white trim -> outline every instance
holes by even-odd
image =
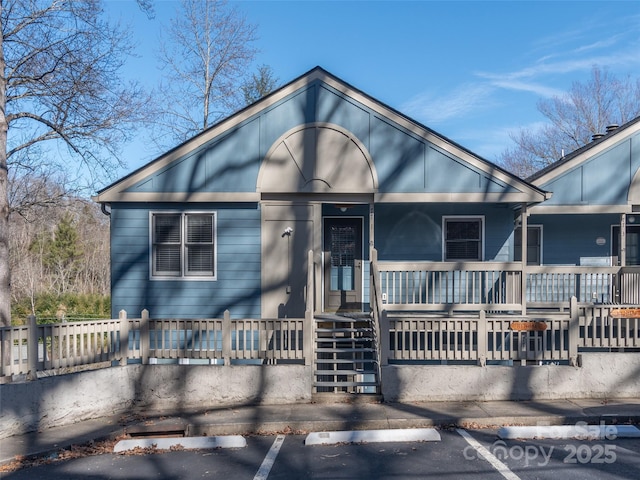
[[[528,211],[530,215],[571,214],[613,214],[632,213],[632,205],[597,205],[593,204],[587,205],[549,205],[539,204],[529,208]]]
[[[485,215],[443,215],[442,218],[441,232],[442,254],[442,262],[455,262],[460,260],[446,260],[446,221],[451,219],[460,220],[480,220],[481,226],[481,247],[480,251],[481,257],[478,261],[485,261]],[[467,261],[474,261],[476,260],[464,260]]]
[[[149,256],[149,281],[217,281],[218,251],[217,236],[217,224],[218,214],[217,210],[150,210],[149,213],[148,248]],[[184,270],[184,266],[186,259],[186,230],[185,232],[186,224],[185,219],[187,215],[209,215],[213,216],[213,275],[185,275]],[[181,271],[180,275],[154,275],[153,261],[154,259],[153,238],[154,234],[153,225],[153,219],[155,215],[162,215],[166,214],[180,215],[181,241]]]

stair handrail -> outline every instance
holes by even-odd
[[[371,320],[375,338],[376,349],[376,365],[379,388],[382,394],[382,356],[386,354],[382,349],[380,321],[380,317],[383,313],[383,307],[380,280],[380,274],[377,263],[378,259],[377,249],[371,248],[370,268],[371,284],[370,291],[373,296],[373,301],[369,302],[372,312]]]

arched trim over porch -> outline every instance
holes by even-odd
[[[316,122],[302,125],[288,131],[273,144],[262,163],[258,176],[256,190],[262,193],[376,193],[378,188],[378,179],[374,164],[366,148],[356,136],[347,130],[334,124]]]

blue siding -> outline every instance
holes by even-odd
[[[529,224],[543,225],[543,264],[548,265],[579,265],[581,257],[600,257],[611,256],[611,225],[619,225],[619,215],[530,215]],[[597,245],[596,239],[601,237],[607,241],[604,245]]]
[[[203,146],[132,186],[128,191],[158,192],[255,192],[261,162],[268,150],[284,133],[297,126],[315,122],[336,124],[353,133],[370,152],[378,175],[380,192],[416,193],[425,192],[451,192],[460,193],[513,192],[513,188],[493,179],[491,175],[476,169],[463,160],[446,153],[424,139],[388,120],[380,117],[376,112],[320,82],[316,82],[298,91]]]
[[[551,199],[545,202],[545,205],[626,205],[631,181],[640,166],[640,156],[637,152],[640,148],[640,134],[620,142],[611,148],[581,163],[577,166],[564,174],[542,185],[541,188],[553,192]],[[635,155],[631,154],[635,151]]]
[[[233,318],[260,318],[260,212],[256,204],[231,205],[199,204],[194,206],[163,204],[123,204],[113,206],[111,220],[112,315],[117,315],[118,310],[125,309],[131,317],[139,316],[141,309],[148,309],[152,317],[201,318],[219,318],[228,307]],[[158,210],[169,211],[206,210],[217,211],[217,281],[187,280],[150,280],[149,265],[149,212]]]
[[[380,260],[399,261],[442,261],[442,216],[484,216],[485,241],[484,248],[486,261],[508,261],[514,257],[511,253],[513,225],[513,211],[509,208],[484,204],[468,205],[442,204],[381,204],[375,206],[375,245],[378,250]]]

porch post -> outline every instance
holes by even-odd
[[[622,213],[620,217],[620,266],[622,267],[626,266],[626,214]]]
[[[521,313],[524,317],[527,313],[527,297],[526,293],[527,283],[527,256],[528,234],[528,217],[527,204],[523,203],[521,206],[521,300]]]
[[[372,256],[372,251],[374,247],[374,235],[375,231],[374,226],[375,217],[374,210],[374,203],[370,203],[369,206],[369,259],[371,262]]]

